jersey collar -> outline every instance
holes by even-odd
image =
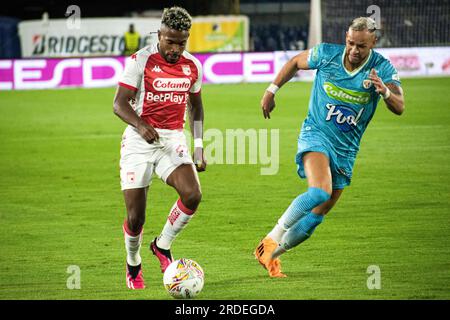
[[[369,55],[364,63],[356,69],[352,71],[348,71],[345,66],[344,60],[345,58],[345,47],[343,52],[342,59],[342,64],[343,68],[348,75],[353,76],[355,75],[367,64],[371,57],[372,53],[373,50],[371,48]]]

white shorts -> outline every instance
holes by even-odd
[[[120,166],[121,190],[147,187],[151,184],[152,176],[155,172],[165,183],[171,173],[179,166],[183,164],[193,164],[186,142],[186,138],[182,130],[178,130],[156,129],[160,137],[159,141],[151,144],[143,139],[134,127],[128,125],[122,137]]]

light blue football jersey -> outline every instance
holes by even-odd
[[[317,69],[309,103],[308,115],[303,125],[303,130],[309,126],[313,126],[322,132],[333,146],[338,155],[346,157],[356,157],[362,136],[366,128],[373,116],[381,96],[376,93],[374,87],[369,79],[369,73],[373,67],[379,76],[385,84],[392,82],[400,86],[400,81],[396,70],[389,61],[380,54],[372,50],[366,62],[357,69],[351,72],[345,69],[343,61],[345,52],[345,45],[322,43],[309,50],[308,64],[311,69]]]

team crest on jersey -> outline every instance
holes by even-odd
[[[372,83],[372,81],[368,79],[364,79],[366,80],[363,80],[363,86],[365,89],[369,89],[371,87]]]
[[[188,76],[191,74],[191,70],[189,65],[182,65],[181,68],[182,66],[182,70],[185,75]]]

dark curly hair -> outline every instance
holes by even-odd
[[[167,26],[168,28],[180,31],[189,31],[191,27],[192,23],[192,18],[188,12],[183,8],[175,6],[170,8],[165,8],[163,12],[161,24]]]

